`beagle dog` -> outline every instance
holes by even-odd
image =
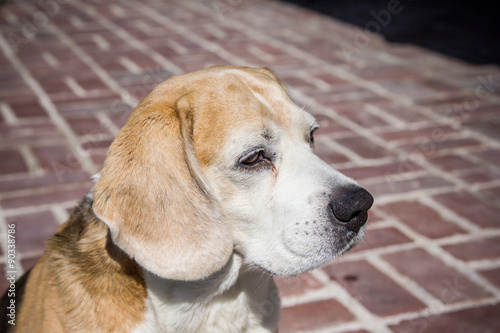
[[[318,267],[353,247],[362,237],[368,211],[373,201],[372,196],[355,182],[332,168],[313,153],[313,132],[319,127],[312,116],[294,104],[282,84],[270,70],[224,66],[220,66],[170,78],[158,86],[136,107],[110,147],[104,166],[93,187],[69,218],[47,242],[46,251],[30,272],[18,281],[15,324],[4,323],[4,328],[14,332],[83,332],[238,332],[277,332],[280,302],[277,288],[271,276],[294,276]],[[5,313],[1,319],[5,321],[10,318]]]

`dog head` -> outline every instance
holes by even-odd
[[[224,66],[211,68],[171,78],[160,85],[137,106],[111,146],[103,169],[93,190],[95,214],[108,225],[114,242],[146,269],[164,278],[183,280],[202,279],[221,269],[235,250],[241,254],[246,264],[256,266],[270,273],[285,276],[298,274],[314,268],[345,252],[359,241],[373,198],[353,181],[335,170],[316,156],[313,151],[313,132],[318,126],[313,117],[292,102],[281,83],[272,72],[266,69],[237,68]]]

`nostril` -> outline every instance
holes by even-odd
[[[351,217],[351,220],[355,218],[359,215],[360,215],[362,211],[360,210],[355,212],[354,212]]]

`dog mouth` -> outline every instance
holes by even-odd
[[[333,244],[328,241],[315,250],[310,251],[306,257],[303,253],[295,258],[300,258],[300,260],[294,264],[289,263],[289,267],[279,265],[277,266],[272,262],[266,262],[262,263],[254,262],[248,263],[251,267],[258,269],[272,276],[280,277],[293,276],[299,275],[317,268],[331,261],[336,259],[352,249],[361,242],[365,232],[363,227],[356,231],[346,231],[340,239],[338,236],[334,238]]]
[[[338,253],[337,257],[349,251],[359,244],[362,240],[365,232],[365,228],[361,227],[357,232],[352,231],[348,231],[344,237],[346,241],[344,246]]]

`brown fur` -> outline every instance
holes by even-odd
[[[22,305],[17,314],[16,325],[11,327],[11,332],[19,333],[48,332],[118,332],[130,330],[143,318],[147,293],[140,268],[110,241],[108,228],[94,216],[88,203],[84,200],[69,219],[47,243],[47,250],[31,271],[25,287]]]

